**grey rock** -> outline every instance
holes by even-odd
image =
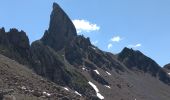
[[[56,50],[60,50],[74,38],[77,34],[75,27],[70,19],[67,15],[60,7],[58,4],[54,3],[53,6],[53,10],[51,14],[50,21],[49,29],[46,31],[45,32],[45,33],[41,40],[43,41],[43,43],[50,46]]]

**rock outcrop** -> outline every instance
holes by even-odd
[[[23,64],[31,65],[30,64],[31,54],[30,49],[29,40],[25,32],[23,31],[19,31],[16,29],[10,29],[10,31],[9,32],[5,32],[5,29],[3,28],[1,29],[0,30],[0,53],[6,55],[4,56],[10,57],[10,58],[15,60]]]
[[[72,22],[67,15],[60,7],[58,4],[54,3],[53,6],[53,10],[51,14],[50,21],[49,29],[46,31],[45,32],[44,36],[41,38],[43,39],[41,39],[44,44],[49,46],[53,48],[57,51],[60,50],[71,41],[72,41],[77,34],[76,30]]]

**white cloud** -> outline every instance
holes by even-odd
[[[143,45],[139,43],[135,45],[130,45],[127,47],[133,48],[137,48],[142,46]]]
[[[97,41],[93,41],[92,44],[95,45],[99,42],[96,40]]]
[[[122,39],[121,40],[120,36],[113,36],[111,39],[112,42],[120,42]]]
[[[97,31],[101,28],[96,24],[94,24],[86,20],[81,20],[75,19],[77,20],[72,20],[72,21],[75,26],[78,33],[85,32]]]
[[[112,48],[112,46],[113,46],[110,42],[107,47],[108,47],[108,49]]]

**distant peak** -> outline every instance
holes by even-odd
[[[134,50],[131,48],[129,48],[125,47],[119,54],[119,58],[118,59],[122,61],[123,59],[128,58],[133,58],[138,57],[136,58],[140,57],[144,57],[146,55],[142,55],[144,54],[142,53],[138,50]]]
[[[131,48],[126,47],[121,51],[133,51],[133,49]]]
[[[125,53],[132,54],[134,53],[139,54],[143,54],[138,50],[134,50],[131,48],[125,47],[121,52],[121,53]]]

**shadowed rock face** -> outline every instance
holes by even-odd
[[[29,65],[29,60],[31,59],[31,55],[30,50],[29,40],[25,32],[23,31],[19,31],[16,29],[10,29],[10,31],[9,32],[5,32],[5,29],[3,28],[1,29],[0,30],[0,52],[6,56],[7,56],[23,64],[25,64]]]
[[[168,84],[170,84],[170,79],[166,72],[164,71],[163,70],[157,63],[148,57],[143,54],[139,51],[135,51],[131,49],[127,48],[124,48],[120,54],[119,52],[118,59],[122,62],[123,62],[124,65],[126,65],[126,67],[132,70],[138,70],[142,71],[146,73],[148,73],[155,77],[157,77],[162,81]]]
[[[75,70],[77,69],[72,68],[72,65],[68,63],[67,62],[65,55],[65,48],[75,43],[79,43],[79,45],[82,45],[84,49],[85,48],[90,44],[89,40],[83,37],[78,38],[75,27],[70,19],[65,13],[59,6],[58,4],[54,3],[53,6],[53,10],[51,14],[50,21],[49,29],[45,32],[44,36],[39,40],[32,43],[31,46],[31,51],[33,55],[32,60],[33,58],[33,65],[32,65],[35,72],[42,76],[47,78],[52,81],[58,84],[63,86],[67,86],[74,90],[75,90],[82,94],[87,96],[89,98],[94,98],[92,95],[96,94],[95,93],[93,89],[88,83],[88,80],[79,72]],[[74,51],[69,54],[72,54],[76,49],[70,48],[71,51],[71,49]],[[72,57],[71,55],[71,59],[74,59],[73,55]]]
[[[149,72],[154,76],[156,76],[156,74],[160,68],[158,64],[156,62],[142,54],[140,51],[135,51],[131,49],[127,48],[124,48],[120,54],[118,55],[118,59],[122,62],[130,69],[136,69],[141,70],[145,72]]]
[[[60,50],[67,44],[74,39],[75,36],[77,35],[76,30],[72,22],[67,15],[60,7],[58,4],[54,3],[53,6],[53,10],[51,14],[50,21],[49,29],[46,31],[45,32],[45,33],[41,40],[42,40],[45,45],[49,45],[50,46],[56,50]]]

